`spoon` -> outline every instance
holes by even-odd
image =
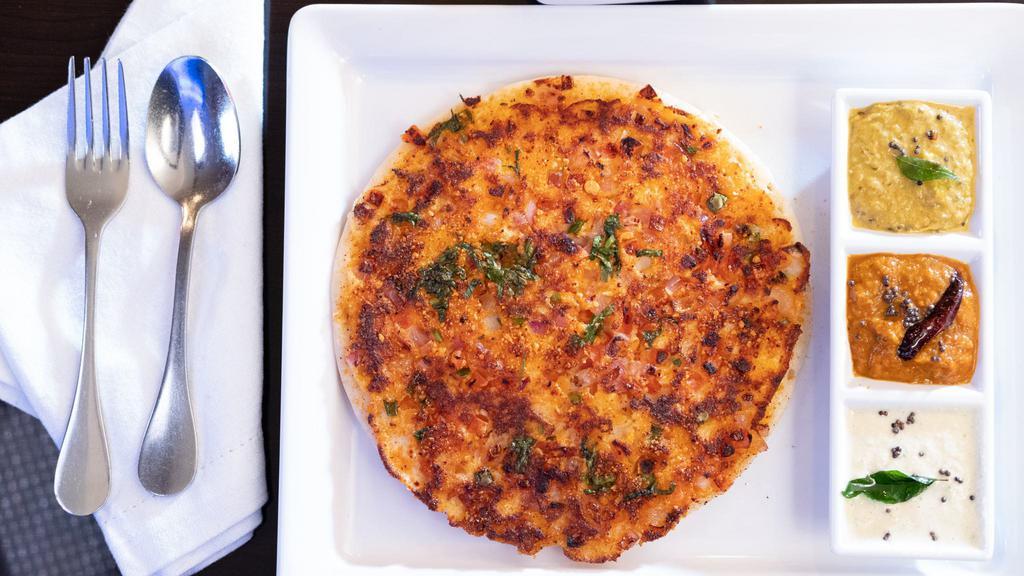
[[[176,269],[170,338],[160,392],[142,444],[138,470],[140,481],[147,490],[158,495],[175,494],[185,489],[195,476],[197,457],[197,442],[187,374],[186,333],[187,300],[193,235],[200,210],[226,190],[237,171],[240,151],[240,137],[237,116],[232,98],[220,78],[206,60],[194,55],[175,59],[167,65],[158,77],[151,96],[148,113],[145,152],[148,169],[163,192],[180,204],[182,215]]]

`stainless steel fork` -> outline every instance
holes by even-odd
[[[72,56],[68,68],[67,148],[65,177],[67,201],[82,222],[85,234],[85,296],[83,340],[78,381],[72,409],[56,466],[54,489],[57,500],[67,512],[77,515],[91,514],[103,504],[109,492],[110,476],[108,451],[96,381],[94,349],[95,289],[100,238],[105,225],[121,206],[126,195],[129,171],[129,142],[125,88],[122,65],[118,62],[119,155],[111,154],[111,138],[107,82],[106,60],[101,60],[102,88],[101,114],[102,120],[102,148],[98,151],[94,146],[90,59],[85,57],[85,139],[84,156],[79,158],[76,133],[75,78],[75,62]]]

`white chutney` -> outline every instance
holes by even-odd
[[[850,479],[862,477],[881,470],[898,470],[907,474],[939,479],[922,493],[903,503],[885,504],[862,495],[844,502],[850,534],[858,538],[880,540],[894,545],[932,543],[936,546],[960,545],[979,548],[983,546],[982,499],[979,454],[979,423],[976,411],[968,409],[933,409],[915,410],[880,406],[872,409],[860,408],[847,411],[847,424],[850,437]]]

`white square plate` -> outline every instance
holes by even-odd
[[[837,87],[981,88],[993,96],[995,171],[1004,177],[993,185],[998,210],[995,219],[996,341],[1011,346],[1018,317],[1014,285],[1017,255],[1011,247],[1024,241],[1024,228],[1013,221],[1020,212],[1017,135],[1024,132],[1024,76],[1018,70],[1024,55],[1024,8],[1008,5],[874,6],[415,7],[320,6],[303,9],[293,18],[289,38],[279,562],[281,574],[401,574],[426,567],[439,574],[496,573],[523,569],[542,575],[574,570],[651,574],[763,572],[1024,573],[1021,524],[1024,508],[1013,481],[1022,477],[1024,459],[1010,441],[1022,432],[1016,413],[1024,409],[1012,375],[1021,372],[1020,354],[998,354],[994,384],[998,400],[996,490],[1000,506],[993,559],[985,562],[949,562],[858,558],[835,556],[829,548],[828,352],[829,174],[831,159],[831,102]],[[576,566],[551,549],[529,559],[510,548],[449,528],[443,515],[429,511],[383,469],[373,443],[355,421],[336,374],[330,332],[329,282],[335,246],[345,214],[379,162],[385,158],[409,124],[437,117],[462,95],[484,93],[520,79],[561,73],[609,75],[647,84],[712,114],[750,147],[773,172],[778,188],[791,197],[812,256],[813,340],[789,404],[762,453],[729,491],[683,520],[667,537],[627,552],[618,562],[597,567]]]

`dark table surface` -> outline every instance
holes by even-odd
[[[298,0],[267,0],[267,38],[264,149],[264,392],[263,415],[269,500],[264,509],[264,521],[248,543],[202,572],[207,575],[253,575],[274,573],[276,561],[278,451],[279,439],[281,306],[284,203],[285,80],[287,27],[293,13],[310,1]],[[0,444],[19,447],[15,459],[0,467],[0,574],[76,574],[85,576],[118,572],[92,519],[66,516],[49,495],[57,452],[41,425],[13,408],[0,404]],[[65,83],[67,59],[71,55],[97,57],[126,9],[130,0],[0,0],[0,122],[14,115]],[[69,540],[94,551],[90,558],[60,553]],[[532,3],[516,0],[492,3]]]

